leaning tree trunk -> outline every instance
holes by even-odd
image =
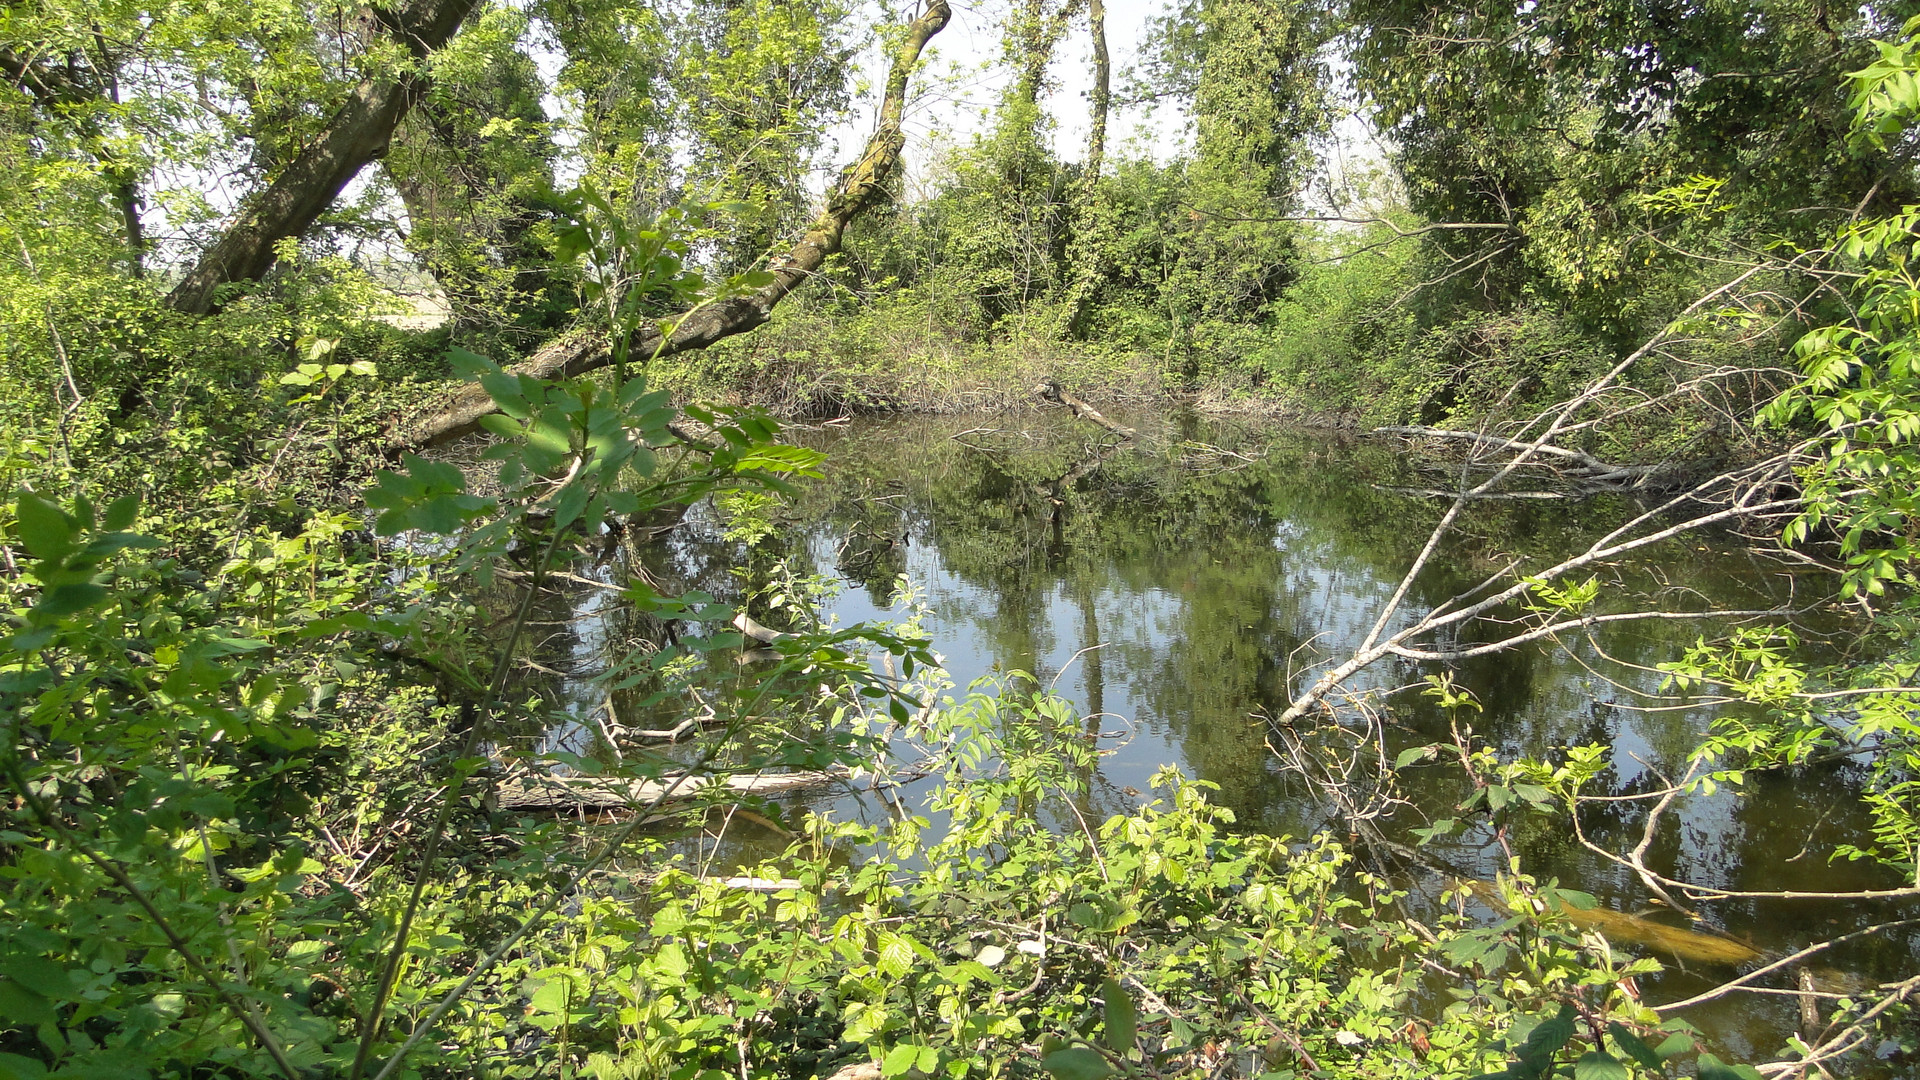
[[[775,280],[762,289],[697,308],[671,325],[665,340],[652,327],[639,331],[629,343],[629,356],[666,356],[701,348],[765,324],[780,301],[817,271],[828,257],[840,250],[846,228],[857,216],[884,198],[882,186],[896,166],[904,143],[902,123],[910,75],[928,41],[946,26],[952,14],[947,0],[931,0],[924,12],[911,23],[895,52],[880,112],[879,125],[858,162],[849,168],[805,236],[787,253],[771,260],[767,268]],[[479,420],[496,409],[492,401],[480,387],[468,384],[426,416],[396,426],[389,439],[390,449],[419,448],[473,432]],[[517,373],[545,378],[577,375],[607,366],[613,361],[605,333],[583,330],[551,343],[514,369]]]
[[[398,76],[363,80],[322,130],[266,188],[244,202],[236,220],[169,294],[168,305],[185,313],[204,314],[216,307],[216,289],[229,283],[260,279],[275,262],[278,241],[303,234],[365,165],[386,153],[393,131],[425,87],[426,78],[418,63],[446,43],[476,4],[476,0],[414,0],[394,11],[374,14],[380,32],[407,47],[416,65]]]

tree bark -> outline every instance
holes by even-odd
[[[1103,167],[1104,150],[1111,99],[1111,65],[1105,31],[1104,0],[1090,0],[1088,9],[1091,38],[1094,81],[1090,94],[1090,128],[1083,193],[1091,194]]]
[[[426,76],[416,67],[395,77],[368,79],[357,84],[323,130],[268,186],[246,201],[234,222],[168,295],[168,306],[189,314],[206,314],[217,306],[216,292],[222,285],[261,278],[274,264],[278,241],[303,234],[365,165],[385,154],[395,128],[424,89]],[[404,45],[417,63],[446,43],[475,6],[477,0],[413,0],[394,12],[376,11],[374,18],[380,32]]]
[[[902,123],[910,75],[928,41],[946,26],[952,14],[947,0],[931,0],[923,13],[910,24],[895,53],[880,112],[879,124],[860,159],[848,170],[805,236],[787,253],[771,260],[767,268],[776,280],[760,290],[699,307],[674,323],[664,341],[654,328],[639,330],[629,344],[630,357],[667,356],[698,349],[765,324],[780,301],[817,271],[829,256],[839,251],[849,223],[883,197],[883,185],[896,166],[904,143]],[[480,419],[496,410],[492,401],[478,385],[466,385],[429,415],[397,425],[389,439],[390,450],[431,446],[472,432]],[[516,373],[544,378],[579,375],[611,364],[611,352],[605,334],[584,329],[553,342],[513,369]]]
[[[1125,440],[1132,440],[1139,434],[1135,429],[1115,422],[1107,418],[1088,402],[1066,390],[1057,379],[1049,377],[1033,388],[1034,394],[1046,402],[1067,407],[1075,418],[1086,420]]]
[[[652,805],[689,802],[713,787],[720,787],[735,797],[764,797],[826,787],[852,775],[841,768],[820,771],[724,777],[664,777],[659,780],[621,780],[597,777],[569,777],[543,776],[501,784],[495,796],[495,804],[502,810],[568,809],[631,810]]]
[[[1070,262],[1074,275],[1065,309],[1068,336],[1077,340],[1087,336],[1087,316],[1100,279],[1105,276],[1106,223],[1099,214],[1096,194],[1104,164],[1104,152],[1111,101],[1111,63],[1106,40],[1104,0],[1089,0],[1088,15],[1092,41],[1093,83],[1090,95],[1090,125],[1087,154],[1074,208],[1074,230]]]

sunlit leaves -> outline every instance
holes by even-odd
[[[402,457],[407,471],[382,470],[378,473],[377,486],[366,493],[366,501],[369,506],[383,511],[375,521],[375,532],[388,537],[411,529],[439,535],[450,535],[495,507],[496,500],[466,493],[465,477],[456,466],[407,454]]]
[[[94,505],[83,497],[74,501],[70,511],[32,492],[21,491],[15,510],[15,530],[23,547],[37,559],[27,569],[40,586],[40,594],[26,615],[32,628],[14,639],[14,648],[32,649],[50,640],[51,625],[100,604],[108,595],[102,572],[115,554],[128,549],[144,549],[160,546],[157,539],[127,531],[138,517],[139,497],[126,496],[112,502],[97,522]]]

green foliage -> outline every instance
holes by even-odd
[[[1833,247],[1858,270],[1852,286],[1852,319],[1808,331],[1793,349],[1803,377],[1760,412],[1761,423],[1802,436],[1801,510],[1786,527],[1781,540],[1792,545],[1830,544],[1841,564],[1840,593],[1874,614],[1875,659],[1839,665],[1811,666],[1797,655],[1798,637],[1787,628],[1741,630],[1713,643],[1702,640],[1680,660],[1662,666],[1683,690],[1707,683],[1759,706],[1761,714],[1726,717],[1698,752],[1703,761],[1730,766],[1701,777],[1701,786],[1740,782],[1746,770],[1796,766],[1827,756],[1867,752],[1871,778],[1864,797],[1872,815],[1873,843],[1843,846],[1841,856],[1882,859],[1911,875],[1920,863],[1920,790],[1912,780],[1920,761],[1920,735],[1911,688],[1914,673],[1915,489],[1920,473],[1913,440],[1920,431],[1920,389],[1913,363],[1920,327],[1912,265],[1920,212],[1909,206],[1894,215],[1862,217],[1839,230]],[[1856,139],[1879,147],[1911,124],[1917,112],[1911,98],[1917,23],[1908,22],[1898,43],[1879,43],[1879,60],[1852,75]]]
[[[455,552],[374,558],[342,542],[352,518],[319,515],[300,536],[243,538],[213,580],[198,582],[174,561],[133,558],[162,542],[134,532],[139,501],[129,495],[99,512],[84,497],[63,508],[27,491],[18,495],[11,532],[33,561],[10,593],[15,631],[0,647],[7,734],[2,768],[19,801],[7,811],[4,902],[18,927],[5,958],[9,1068],[178,1073],[214,1066],[244,1074],[344,1068],[356,1044],[397,1053],[408,1028],[379,1030],[387,986],[369,975],[416,950],[474,960],[518,920],[512,891],[476,911],[466,888],[514,878],[525,859],[557,856],[566,838],[536,831],[517,855],[462,858],[463,868],[408,864],[399,836],[422,825],[420,806],[441,807],[427,833],[488,820],[479,802],[455,797],[482,761],[472,756],[482,723],[531,710],[498,695],[514,642],[488,668],[433,575],[464,566],[483,579],[499,555],[528,532],[593,535],[607,514],[640,515],[732,485],[779,489],[783,477],[812,472],[819,455],[774,443],[774,426],[746,411],[691,410],[719,441],[701,465],[658,470],[658,451],[680,445],[666,426],[678,414],[636,379],[612,395],[588,381],[556,386],[506,374],[470,354],[463,359],[509,414],[512,439],[495,446],[497,496],[473,497],[459,469],[418,458],[382,475],[371,497],[379,532],[460,534]],[[784,659],[728,707],[805,710],[828,677],[838,692],[874,691],[882,708],[904,720],[907,708],[876,682],[859,644],[876,642],[903,658],[908,675],[929,663],[920,641],[854,630],[790,638]],[[738,637],[709,635],[609,672],[609,681],[679,693],[682,655],[737,645]],[[751,752],[744,764],[820,767],[865,744],[828,723],[818,738]],[[393,1006],[410,1011],[455,986],[433,968],[409,963],[398,970]],[[697,594],[672,599],[639,586],[631,600],[670,617],[723,624],[731,614]],[[485,983],[489,1004],[465,1006],[466,1024],[495,1024],[518,982]],[[429,664],[441,687],[427,694],[381,654],[389,649]],[[467,745],[456,750],[444,725],[464,714]],[[380,837],[356,852],[336,837]],[[415,571],[389,582],[396,561]],[[485,1054],[484,1039],[455,1055]]]

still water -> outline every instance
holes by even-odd
[[[1340,661],[1364,637],[1445,506],[1397,490],[1436,482],[1397,443],[1275,428],[1270,422],[1181,415],[1128,415],[1142,438],[1121,447],[1092,426],[1052,413],[865,420],[789,434],[830,454],[826,479],[812,482],[781,511],[780,530],[751,561],[764,567],[773,557],[839,584],[827,610],[842,624],[899,617],[897,582],[905,574],[930,612],[924,625],[959,688],[981,677],[1022,669],[1070,699],[1108,735],[1089,801],[1100,815],[1123,812],[1152,797],[1147,779],[1165,763],[1212,782],[1243,828],[1284,835],[1353,831],[1341,808],[1288,769],[1270,718],[1327,663]],[[1676,621],[1610,625],[1597,634],[1452,664],[1383,661],[1348,684],[1383,694],[1386,752],[1450,739],[1447,717],[1419,692],[1425,676],[1446,670],[1482,704],[1472,729],[1503,756],[1551,757],[1566,744],[1604,744],[1612,766],[1593,794],[1642,793],[1677,775],[1717,708],[1674,697],[1655,668],[1715,626]],[[1663,819],[1647,854],[1649,867],[1670,877],[1728,889],[1835,891],[1900,885],[1872,864],[1832,859],[1835,846],[1866,837],[1855,772],[1839,763],[1790,777],[1753,777],[1743,790],[1681,800]],[[1680,539],[1597,569],[1611,607],[1767,609],[1825,588],[1734,537]],[[1474,509],[1407,597],[1408,612],[1426,611],[1514,560],[1574,552],[1636,508],[1625,497],[1489,503]],[[1732,899],[1701,905],[1713,926],[1773,954],[1906,913],[1887,905]],[[1508,839],[1526,871],[1595,894],[1604,908],[1635,914],[1656,906],[1634,874],[1582,848],[1563,820],[1517,823]],[[701,588],[726,601],[740,596],[744,548],[723,536],[724,514],[704,505],[637,557],[665,589]],[[1800,1024],[1795,998],[1735,995],[1684,1013],[1726,1051],[1750,1060],[1770,1056]],[[1400,803],[1378,824],[1389,839],[1412,844],[1411,831],[1450,816],[1467,792],[1457,769],[1434,764],[1399,773]],[[625,635],[613,593],[584,589],[567,632],[549,640],[556,664],[584,673]],[[1898,937],[1831,953],[1832,979],[1885,980],[1920,969],[1920,940]],[[1582,812],[1587,837],[1616,852],[1640,841],[1645,803],[1612,802]],[[1484,828],[1434,844],[1434,855],[1470,874],[1492,878],[1505,860]],[[1649,1004],[1680,999],[1732,976],[1727,968],[1677,966],[1641,985]],[[1416,872],[1404,879],[1416,905],[1437,903],[1438,880]],[[1801,631],[1842,641],[1849,627],[1826,613]],[[847,815],[864,807],[822,796],[804,805]],[[569,682],[555,692],[590,710],[588,692]]]

